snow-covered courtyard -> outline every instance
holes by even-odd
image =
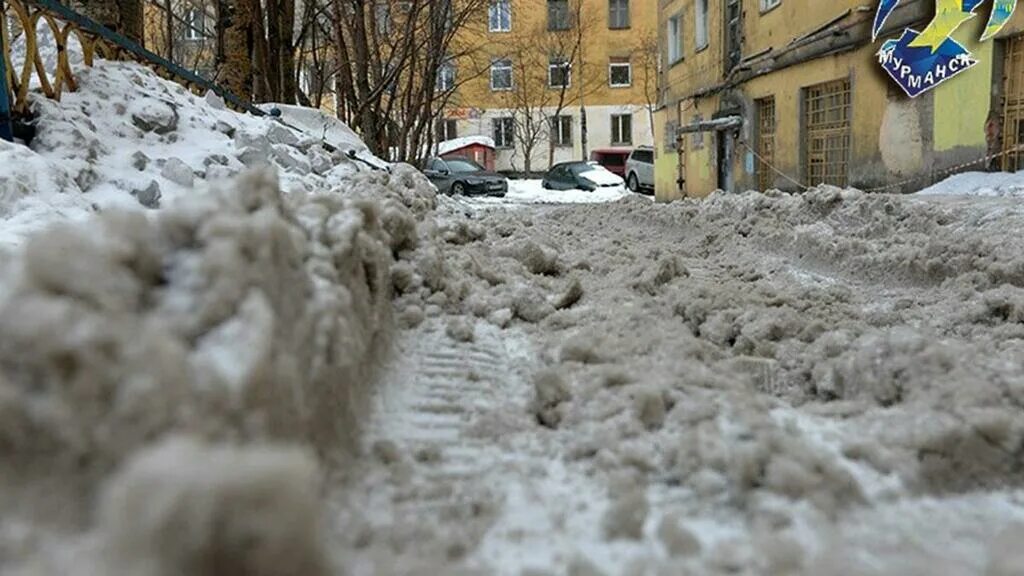
[[[284,109],[287,124],[236,114],[214,98],[196,97],[136,65],[101,62],[81,75],[81,90],[58,103],[40,100],[40,133],[31,148],[0,142],[0,525],[0,574],[169,575],[681,575],[1015,575],[1024,573],[1024,204],[1013,190],[1024,189],[1022,175],[964,175],[920,195],[894,196],[824,187],[799,195],[751,192],[662,205],[623,189],[552,193],[535,181],[513,181],[506,199],[440,197],[417,169],[376,160],[345,126],[315,111]]]

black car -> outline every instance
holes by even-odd
[[[608,188],[621,187],[625,184],[623,179],[595,162],[586,162],[578,161],[559,164],[552,167],[545,175],[542,181],[543,188],[550,190],[572,190],[577,189],[587,191],[595,191],[601,188]]]
[[[480,195],[504,197],[508,190],[508,182],[506,178],[496,173],[488,171],[474,161],[464,158],[433,158],[427,161],[424,173],[427,177],[442,193],[456,195]]]

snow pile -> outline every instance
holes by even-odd
[[[582,204],[615,202],[629,197],[634,196],[624,185],[599,188],[592,192],[580,190],[550,190],[543,188],[541,180],[509,180],[509,187],[506,197],[500,199],[479,197],[465,198],[464,202],[474,205],[535,204]]]
[[[1024,196],[1024,172],[1013,173],[999,172],[967,172],[954,175],[917,193],[922,196],[946,195],[959,196],[1010,197],[1016,198]]]
[[[352,174],[369,167],[346,156],[350,149],[368,163],[383,164],[371,156],[347,127],[317,111],[302,112],[290,107],[285,116],[301,128],[316,129],[315,133],[294,130],[269,117],[235,114],[216,96],[199,97],[133,63],[98,61],[94,68],[77,67],[80,91],[64,94],[60,103],[41,98],[34,99],[33,110],[39,117],[38,134],[31,149],[0,143],[0,164],[6,168],[0,178],[0,250],[20,245],[25,235],[53,220],[82,218],[98,211],[115,208],[153,209],[196,193],[207,185],[230,178],[251,167],[268,166],[278,168],[284,192],[305,192],[338,186]],[[338,149],[328,153],[324,142]]]
[[[0,254],[0,512],[0,572],[16,567],[28,574],[86,573],[111,574],[333,573],[317,539],[321,512],[316,486],[323,471],[344,462],[353,449],[376,366],[385,358],[392,329],[392,271],[434,233],[435,192],[422,174],[403,164],[376,171],[358,141],[345,140],[366,162],[351,161],[343,151],[330,155],[317,140],[268,119],[235,114],[214,98],[199,98],[134,64],[102,62],[80,75],[81,90],[57,102],[35,101],[41,129],[32,149],[1,145],[0,226],[6,250]],[[98,524],[88,517],[102,493]],[[343,135],[348,129],[336,124],[328,132]]]

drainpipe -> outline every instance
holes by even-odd
[[[0,34],[0,139],[8,141],[13,141],[13,132],[11,120],[11,112],[12,106],[8,83],[8,78],[4,55],[6,51],[4,44],[2,32]],[[0,0],[0,18],[6,18],[4,0]]]

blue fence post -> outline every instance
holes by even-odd
[[[8,76],[4,57],[5,49],[2,32],[0,34],[0,138],[9,141],[13,141],[12,119],[11,116],[12,105],[8,83]],[[5,11],[4,0],[0,0],[0,18],[6,18]]]

